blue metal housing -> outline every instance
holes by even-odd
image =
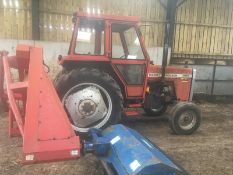
[[[84,144],[84,150],[90,151],[92,150],[96,155],[103,163],[106,169],[113,174],[124,175],[185,175],[187,174],[182,168],[175,163],[164,153],[156,146],[147,139],[134,130],[119,124],[120,125],[114,125],[109,127],[103,131],[93,129],[89,132],[92,138],[92,141]],[[103,144],[100,143],[103,141]]]

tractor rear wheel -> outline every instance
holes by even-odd
[[[80,68],[82,69],[74,69],[68,72],[68,71],[63,70],[59,73],[55,79],[54,85],[68,115],[74,130],[80,133],[84,133],[88,132],[89,128],[104,128],[112,124],[118,123],[121,117],[122,109],[122,100],[123,100],[120,87],[116,82],[109,74],[102,72],[97,69]]]
[[[196,131],[199,127],[201,123],[201,112],[199,108],[193,103],[187,102],[179,102],[181,103],[177,103],[171,111],[170,115],[169,116],[169,123],[170,127],[175,134],[182,135],[189,135]]]

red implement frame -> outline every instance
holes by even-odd
[[[17,47],[16,56],[12,57],[8,57],[6,52],[0,52],[0,63],[2,63],[0,71],[0,77],[4,76],[6,88],[5,95],[9,105],[9,136],[22,136],[23,140],[23,163],[28,164],[40,162],[54,161],[80,158],[80,141],[78,136],[76,136],[71,126],[67,116],[52,84],[43,68],[43,49],[24,45],[18,45]],[[18,70],[19,80],[15,81],[12,75],[11,68]],[[3,89],[3,81],[0,82],[1,89]],[[3,100],[4,94],[1,94]]]

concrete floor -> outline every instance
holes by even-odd
[[[167,120],[163,118],[155,119],[150,119],[146,118],[140,119],[131,119],[124,122],[127,125],[137,130],[147,137],[172,157],[179,163],[192,175],[233,175],[233,104],[220,104],[202,103],[200,106],[203,112],[203,121],[200,129],[195,134],[188,136],[179,136],[171,134]],[[97,161],[92,155],[88,155],[76,161],[72,161],[24,166],[20,165],[21,155],[21,149],[22,143],[21,139],[17,138],[9,139],[7,131],[7,116],[2,114],[0,118],[0,152],[1,156],[0,163],[0,174],[5,175],[39,175],[43,174],[50,175],[87,175],[102,174],[102,170]]]

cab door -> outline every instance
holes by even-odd
[[[115,71],[125,85],[126,97],[129,98],[143,98],[144,94],[144,90],[146,82],[147,62],[145,55],[146,54],[143,50],[141,46],[141,41],[135,26],[133,24],[125,23],[112,23],[111,26],[110,38],[111,58],[111,62]]]

